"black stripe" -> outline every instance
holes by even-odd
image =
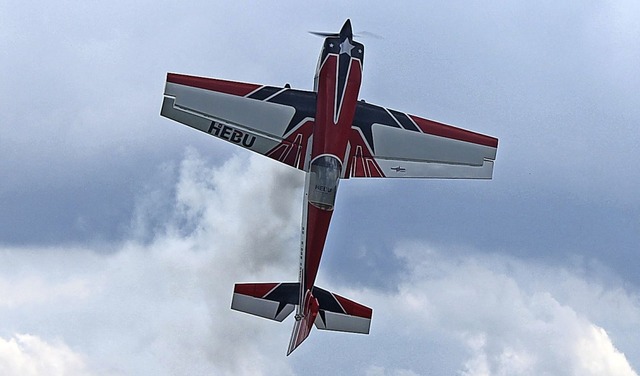
[[[416,126],[411,120],[408,116],[407,114],[403,113],[393,110],[389,109],[389,112],[399,121],[403,128],[414,131],[418,132],[419,130]]]
[[[350,65],[351,59],[349,55],[345,54],[339,54],[337,61],[338,66],[337,87],[337,96],[335,104],[334,115],[338,113],[341,109],[347,84],[347,75]]]
[[[283,88],[281,88],[276,87],[266,86],[251,94],[247,97],[250,98],[260,100],[264,100],[277,92]]]
[[[320,318],[326,328],[326,317],[325,310],[321,309],[320,309],[318,313]]]
[[[270,300],[278,302],[282,305],[291,304],[297,305],[298,303],[299,283],[291,282],[293,283],[282,283],[278,286],[266,296],[263,298]]]
[[[320,309],[336,313],[340,313],[344,314],[346,313],[335,298],[330,292],[314,286],[312,295],[318,300],[319,308]]]
[[[298,126],[303,119],[308,118],[315,118],[316,107],[316,92],[310,92],[290,89],[282,92],[268,100],[268,102],[291,106],[295,108],[295,113],[286,130],[285,134],[289,133],[294,127]]]
[[[275,316],[277,317],[288,304],[289,303],[283,302],[279,302],[279,305],[277,309],[276,314]]]
[[[376,150],[373,142],[372,131],[371,129],[373,124],[376,123],[393,127],[400,128],[398,124],[388,112],[382,107],[370,104],[361,101],[357,103],[353,126],[359,128],[372,151]]]

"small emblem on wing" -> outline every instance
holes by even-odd
[[[397,173],[404,172],[406,172],[406,169],[400,166],[396,166],[398,167],[392,167],[391,170],[393,170]]]

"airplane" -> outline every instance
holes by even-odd
[[[279,87],[171,73],[167,74],[161,115],[216,137],[261,154],[304,172],[305,179],[298,282],[248,283],[235,284],[231,305],[232,309],[281,322],[295,310],[295,319],[287,353],[291,354],[308,336],[314,323],[317,329],[369,334],[373,309],[314,285],[335,204],[337,189],[341,179],[399,177],[424,178],[491,179],[499,139],[358,100],[363,68],[364,45],[354,40],[351,23],[347,18],[339,33],[319,33],[325,37],[316,69],[313,91],[293,89],[289,84]]]

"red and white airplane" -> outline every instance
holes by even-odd
[[[295,321],[287,356],[308,337],[313,324],[319,329],[360,333],[369,333],[372,309],[316,286],[315,282],[333,210],[340,179],[394,177],[491,179],[498,142],[496,138],[465,130],[358,100],[363,68],[364,45],[353,40],[351,24],[348,19],[339,33],[326,35],[317,66],[313,91],[292,89],[289,85],[277,87],[168,73],[161,115],[289,165],[306,173],[301,235],[299,281],[287,283],[243,283],[235,285],[231,308],[281,322],[296,308]]]

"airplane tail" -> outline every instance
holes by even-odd
[[[297,314],[295,318],[296,320],[293,328],[287,353],[287,356],[293,352],[309,335],[313,324],[319,312],[319,302],[308,289],[305,295],[302,314]]]
[[[308,337],[313,324],[319,329],[326,330],[368,334],[372,315],[372,309],[336,294],[314,286],[312,291],[308,289],[304,296],[302,314],[297,314],[287,354],[288,355]],[[231,308],[243,312],[281,322],[292,313],[299,302],[300,283],[295,282],[289,283],[244,283],[235,285]]]

